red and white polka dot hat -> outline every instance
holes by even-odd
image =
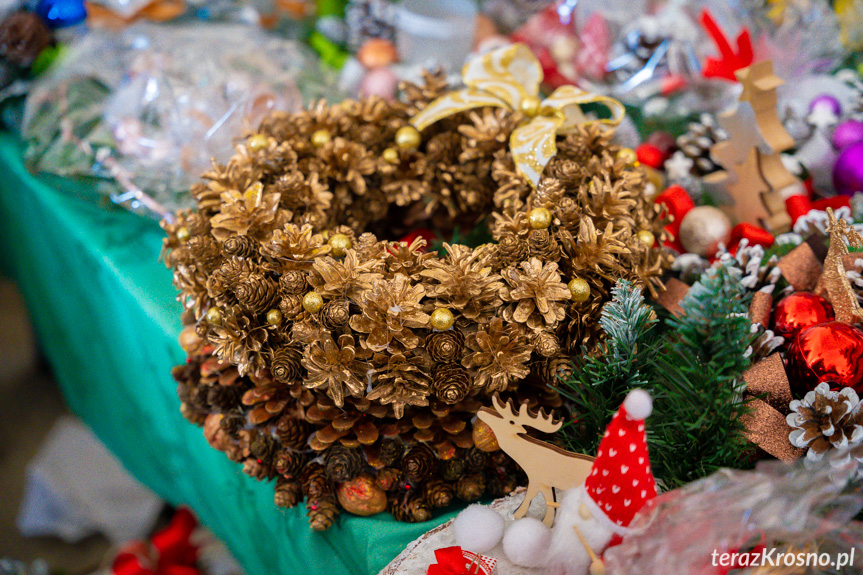
[[[646,391],[637,389],[630,392],[608,426],[602,439],[590,474],[585,481],[584,487],[596,510],[600,511],[599,520],[608,519],[609,527],[618,533],[625,533],[630,521],[646,502],[657,495],[656,484],[651,471],[646,440],[644,419],[652,412],[652,400]]]

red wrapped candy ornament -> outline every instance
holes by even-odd
[[[843,387],[851,387],[858,393],[863,393],[863,330],[846,323],[832,321],[810,327],[801,332],[789,347],[786,359],[786,366],[791,385],[796,395],[801,396],[813,389],[822,381],[832,381]]]

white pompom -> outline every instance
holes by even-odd
[[[632,389],[624,400],[623,405],[630,419],[637,420],[644,420],[652,413],[652,400],[649,394],[645,390],[639,389]]]
[[[513,564],[525,567],[539,567],[544,564],[551,539],[551,530],[539,520],[531,517],[525,517],[514,522],[507,530],[503,538],[503,550],[506,556]]]
[[[477,553],[484,553],[496,547],[502,538],[505,524],[503,517],[488,506],[477,504],[472,504],[459,513],[453,521],[452,526],[456,544],[465,550]]]

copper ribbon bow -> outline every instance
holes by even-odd
[[[448,116],[474,108],[489,106],[500,107],[523,112],[529,119],[515,129],[510,137],[510,148],[518,171],[535,188],[545,167],[557,151],[555,139],[557,135],[571,133],[577,125],[588,122],[581,108],[583,104],[596,103],[603,104],[610,110],[612,118],[593,121],[612,126],[619,124],[623,118],[625,109],[621,103],[611,98],[588,93],[573,86],[562,86],[542,101],[538,95],[543,76],[541,65],[529,48],[522,44],[514,44],[491,52],[468,62],[462,70],[462,78],[466,87],[447,94],[433,101],[411,119],[411,124],[419,131]]]

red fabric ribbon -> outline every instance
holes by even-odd
[[[741,240],[745,238],[750,246],[757,245],[767,248],[774,244],[775,239],[772,234],[760,227],[749,223],[742,223],[735,226],[732,230],[729,240],[729,251],[732,255],[736,255]]]
[[[685,250],[678,239],[679,235],[679,229],[683,218],[695,205],[688,193],[683,187],[675,185],[669,187],[655,198],[655,202],[663,204],[667,207],[669,214],[673,217],[673,221],[669,224],[665,226],[665,230],[674,237],[674,240],[666,240],[665,245],[673,248],[683,254]]]
[[[437,563],[430,565],[427,570],[427,575],[467,575],[468,573],[466,561],[461,547],[457,546],[438,549],[434,551]]]
[[[735,72],[751,65],[755,59],[749,30],[744,26],[736,39],[737,51],[733,49],[727,37],[711,14],[707,9],[703,9],[700,18],[701,24],[713,40],[720,53],[720,58],[707,58],[703,70],[703,76],[707,78],[718,77],[737,82]]]
[[[786,208],[792,220],[792,226],[801,217],[813,210],[818,210],[825,211],[829,207],[835,210],[841,207],[850,207],[850,197],[839,195],[812,201],[809,197],[802,195],[794,195],[786,199]]]
[[[123,548],[112,563],[112,575],[202,575],[195,566],[198,558],[198,548],[189,541],[198,524],[189,509],[181,508],[175,514],[168,526],[154,534],[149,543],[141,542],[132,542]]]

